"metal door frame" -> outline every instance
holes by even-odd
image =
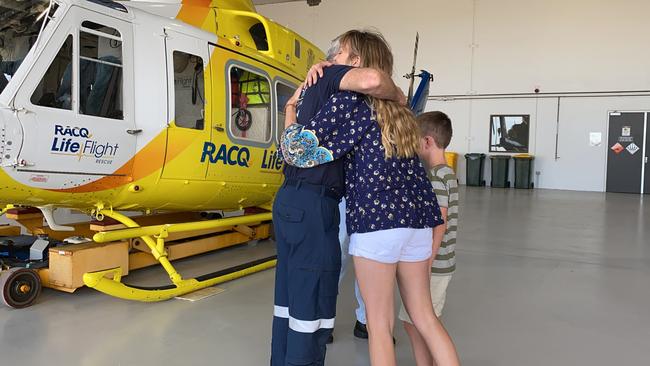
[[[648,115],[650,112],[646,112],[644,115],[644,126],[643,141],[642,158],[641,181],[641,195],[645,194],[644,190],[645,186],[645,170],[647,163],[646,151],[647,147],[648,137],[647,139],[648,119]]]
[[[606,142],[606,151],[604,183],[605,193],[607,193],[607,181],[608,171],[609,155],[608,151],[610,147],[609,142],[610,118],[612,113],[618,113],[622,114],[627,113],[644,113],[644,118],[643,147],[642,152],[643,160],[642,158],[641,181],[640,193],[641,195],[645,194],[644,190],[645,182],[645,168],[646,164],[645,160],[646,154],[647,144],[645,143],[649,141],[647,134],[648,132],[648,117],[650,113],[650,110],[607,110],[607,118],[605,138]]]

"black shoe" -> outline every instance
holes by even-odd
[[[368,339],[368,334],[366,324],[364,324],[358,321],[356,321],[353,333],[355,337],[363,339]]]
[[[360,323],[362,322],[357,321],[354,328],[354,332],[353,332],[355,337],[363,339],[368,339],[368,335],[367,328],[366,324]],[[395,345],[396,344],[396,340],[393,336],[393,344]]]
[[[328,338],[326,343],[328,344],[332,344],[334,339],[332,333]]]

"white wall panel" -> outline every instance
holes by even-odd
[[[408,84],[401,76],[410,71],[414,33],[420,31],[420,50],[418,66],[429,70],[436,76],[430,95],[455,95],[532,93],[535,88],[551,93],[617,91],[650,89],[650,43],[647,39],[650,29],[650,1],[636,0],[609,1],[605,0],[416,0],[398,2],[385,0],[326,0],[316,7],[309,7],[303,2],[258,6],[258,11],[298,31],[319,46],[326,49],[331,38],[349,29],[372,26],[382,31],[392,46],[395,56],[395,80],[405,89]],[[650,97],[565,97],[561,99],[559,131],[556,127],[557,98],[510,98],[448,101],[430,100],[427,109],[446,111],[454,122],[454,137],[449,150],[460,152],[459,175],[463,183],[465,166],[462,155],[467,152],[488,152],[489,114],[531,114],[530,152],[535,155],[536,184],[543,188],[603,191],[606,173],[607,133],[607,112],[611,110],[650,110]],[[602,132],[604,141],[600,147],[589,146],[589,132]],[[559,159],[555,159],[556,132],[559,132],[558,153]],[[486,179],[489,183],[489,162],[486,166]]]

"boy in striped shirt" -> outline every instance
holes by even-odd
[[[447,288],[455,268],[455,255],[456,233],[458,225],[458,202],[459,198],[457,178],[452,168],[447,165],[445,157],[445,150],[451,141],[452,133],[451,121],[447,115],[439,111],[423,113],[417,117],[421,133],[421,144],[419,155],[429,172],[429,177],[435,191],[445,225],[440,225],[434,228],[430,287],[432,302],[436,315],[440,317],[445,301]],[[410,319],[402,303],[399,316],[411,341],[417,366],[435,365],[433,360],[424,341]]]

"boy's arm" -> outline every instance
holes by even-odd
[[[304,125],[297,123],[292,123],[285,129],[280,141],[281,156],[287,164],[301,168],[308,168],[330,162],[343,156],[353,148],[364,136],[364,131],[373,124],[368,108],[362,105],[366,102],[355,93],[345,92],[340,92],[333,95],[313,118]],[[296,121],[296,112],[293,105],[286,109],[285,123]],[[355,118],[355,121],[350,121],[350,118]]]
[[[440,206],[441,215],[444,223],[437,226],[433,228],[433,233],[432,256],[430,260],[429,266],[431,266],[439,250],[446,231],[447,225],[447,216],[448,208]]]
[[[432,263],[439,250],[447,228],[447,218],[449,203],[449,191],[447,185],[442,177],[441,177],[435,172],[431,178],[431,183],[441,212],[441,216],[443,220],[443,224],[436,226],[433,230],[432,257],[431,261]]]
[[[342,78],[338,87],[341,90],[353,91],[381,99],[392,100],[404,105],[406,104],[406,97],[400,88],[396,86],[389,74],[379,70],[371,68],[357,67],[351,67]],[[317,83],[318,79],[322,77],[324,68],[335,64],[327,61],[322,61],[312,66],[309,71],[305,81],[305,85],[311,86]]]

